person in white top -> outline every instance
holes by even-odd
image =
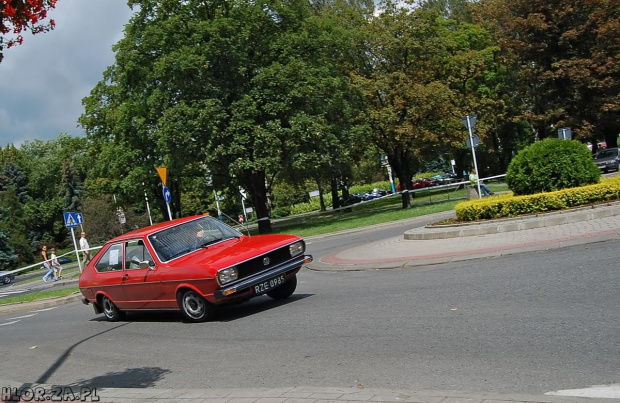
[[[86,265],[91,259],[89,247],[89,244],[86,238],[86,233],[82,230],[80,239],[79,242],[81,251],[82,249],[83,257],[83,264]]]
[[[55,248],[51,248],[51,266],[53,267],[54,271],[54,277],[58,280],[62,279],[62,273],[63,269],[59,262],[56,254],[56,250]]]

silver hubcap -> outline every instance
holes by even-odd
[[[195,293],[186,293],[183,299],[183,303],[184,309],[187,314],[193,318],[198,318],[202,317],[205,311],[205,304],[203,299]]]
[[[104,298],[103,301],[103,306],[104,314],[109,317],[113,316],[114,314],[114,308],[113,304],[108,298]]]

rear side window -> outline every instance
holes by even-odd
[[[122,270],[123,254],[123,243],[111,245],[108,249],[102,256],[96,264],[95,268],[97,272],[104,272],[117,271]]]

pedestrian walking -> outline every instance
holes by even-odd
[[[80,249],[82,250],[83,258],[83,264],[86,265],[91,259],[91,257],[89,247],[90,249],[89,244],[86,238],[86,234],[83,230],[81,233],[80,241],[79,239]]]
[[[56,281],[56,279],[54,275],[54,270],[51,264],[51,260],[48,258],[47,251],[47,246],[44,245],[42,248],[41,253],[43,260],[43,266],[47,269],[47,273],[43,276],[43,282],[47,282],[50,277],[52,281]]]
[[[51,248],[51,265],[53,268],[56,279],[57,280],[63,279],[62,278],[62,271],[63,269],[59,262],[57,257],[55,248]]]

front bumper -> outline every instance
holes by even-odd
[[[215,298],[219,300],[236,295],[244,291],[253,286],[271,278],[295,269],[299,270],[303,264],[312,262],[313,258],[311,255],[300,255],[298,258],[274,267],[268,270],[246,278],[229,285],[227,285],[216,291],[214,293]]]

